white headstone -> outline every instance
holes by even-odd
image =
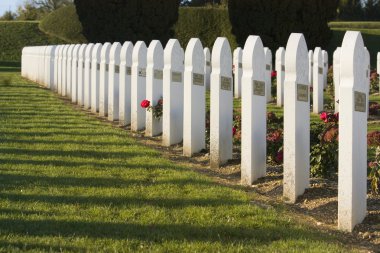
[[[120,63],[121,45],[119,42],[115,42],[111,47],[110,52],[109,74],[108,97],[108,121],[115,121],[119,119],[119,85]]]
[[[99,112],[99,93],[100,73],[100,68],[101,56],[102,44],[98,43],[96,44],[95,44],[92,51],[91,74],[91,112],[95,113]]]
[[[67,61],[68,57],[67,57],[69,45],[65,45],[63,50],[62,63],[62,96],[66,96],[67,90]]]
[[[285,49],[281,46],[276,52],[276,61],[275,65],[277,74],[277,106],[282,107],[284,103],[284,90],[285,70]]]
[[[59,95],[62,95],[62,69],[63,71],[62,65],[63,53],[64,45],[62,45],[59,47],[58,56],[58,72],[57,87],[57,91]]]
[[[339,95],[340,77],[340,59],[341,49],[339,46],[335,51],[333,55],[333,73],[334,91],[335,109],[336,114],[338,111],[339,113]]]
[[[145,129],[146,117],[146,109],[141,107],[141,103],[146,97],[146,76],[147,54],[147,49],[145,43],[142,41],[138,41],[135,45],[132,56],[132,70],[131,93],[131,131],[139,131]]]
[[[339,130],[339,161],[338,184],[338,228],[342,230],[351,232],[357,223],[361,223],[366,215],[367,177],[367,115],[368,107],[367,103],[368,91],[368,87],[366,81],[366,72],[367,66],[363,40],[360,32],[354,32],[348,31],[345,35],[341,49],[340,87]]]
[[[266,93],[267,102],[269,102],[272,100],[272,96],[271,92],[272,84],[271,76],[272,72],[272,54],[270,49],[266,47],[265,46],[264,51],[266,67],[265,77]]]
[[[79,54],[79,50],[81,46],[82,45],[78,44],[76,45],[75,45],[73,50],[72,69],[72,80],[71,85],[72,101],[73,103],[77,103],[78,99],[78,64]]]
[[[206,99],[205,95],[206,91],[205,82],[204,61],[205,63],[203,47],[200,40],[196,38],[192,38],[189,42],[186,49],[185,56],[184,85],[184,104],[184,123],[183,130],[184,134],[183,139],[183,155],[190,157],[194,154],[206,148],[205,118],[206,110]]]
[[[264,49],[260,37],[256,36],[249,36],[246,42],[243,55],[242,102],[242,125],[241,148],[241,180],[243,185],[250,185],[259,178],[264,177],[266,174],[266,117],[267,90],[265,81],[267,72],[266,67],[267,63],[265,59]]]
[[[161,43],[157,40],[153,40],[150,44],[147,51],[147,63],[146,74],[147,72],[146,81],[146,99],[150,101],[152,106],[156,106],[163,97],[163,79],[164,57],[164,51]],[[158,135],[162,133],[162,118],[158,119],[154,117],[152,110],[146,112],[146,129],[145,134],[150,137]]]
[[[107,42],[103,44],[101,51],[100,73],[99,90],[99,115],[103,117],[109,116],[108,115],[108,95],[109,63],[109,58],[110,50],[112,45],[108,42]]]
[[[79,50],[78,65],[78,94],[77,92],[78,98],[78,104],[79,106],[83,106],[84,104],[84,79],[85,75],[84,71],[85,59],[85,53],[87,45],[88,44],[82,44]]]
[[[184,61],[184,53],[177,39],[170,39],[167,44],[164,51],[164,55],[163,100],[163,146],[170,146],[182,142],[183,138],[183,110],[184,88],[183,83]]]
[[[323,91],[324,87],[323,83],[324,79],[324,70],[323,63],[322,52],[321,48],[317,47],[314,51],[313,74],[313,112],[315,113],[319,113],[324,110],[324,104]]]
[[[73,44],[71,44],[68,49],[67,56],[67,69],[66,67],[67,76],[66,78],[67,82],[66,86],[67,90],[67,95],[71,100],[72,96],[72,90],[71,92],[72,87],[71,83],[72,81],[72,68],[73,56],[73,52],[75,45]]]
[[[308,78],[310,86],[313,86],[313,69],[314,55],[313,50],[309,50],[308,56],[309,72],[309,76],[308,74],[309,80]]]
[[[370,89],[370,75],[371,71],[370,60],[370,54],[367,48],[365,46],[365,53],[366,73],[366,85],[368,88],[368,92]],[[367,96],[367,103],[366,103],[369,107],[369,96]],[[369,117],[369,110],[367,110],[368,115]]]
[[[47,48],[46,46],[45,57],[46,55],[45,62],[45,82],[47,86],[49,89],[53,87],[54,77],[54,55],[56,47],[57,46],[48,46]]]
[[[60,47],[62,47],[59,45],[55,47],[54,54],[54,79],[53,84],[51,88],[54,92],[58,92],[58,76],[59,68],[58,63]]]
[[[323,50],[322,52],[323,66],[323,81],[324,89],[327,88],[327,83],[328,67],[329,67],[328,64],[328,55],[327,51]]]
[[[119,121],[121,126],[125,126],[131,124],[131,84],[132,60],[133,44],[130,42],[125,42],[122,47],[121,52],[120,75],[120,83],[119,87],[120,89],[119,112]]]
[[[230,46],[228,41],[226,38],[218,37],[213,47],[212,56],[211,90],[210,103],[210,166],[213,168],[218,168],[232,158],[233,138],[232,132],[233,118],[233,102],[232,79],[232,58]]]
[[[237,98],[241,98],[242,89],[241,80],[243,71],[242,66],[242,64],[243,50],[239,47],[234,50],[233,56],[234,76],[234,97]]]
[[[293,33],[290,37],[287,45],[285,59],[286,68],[285,77],[285,86],[284,123],[284,197],[288,202],[295,203],[298,196],[302,195],[309,186],[310,168],[310,161],[309,157],[310,153],[310,102],[308,73],[308,54],[306,42],[303,34]]]
[[[91,105],[91,81],[92,83],[91,76],[91,69],[92,55],[92,51],[94,47],[94,44],[90,43],[91,44],[88,44],[84,53],[84,76],[83,95],[84,99],[83,101],[84,109],[90,109]]]
[[[210,90],[210,78],[212,66],[211,65],[211,56],[210,49],[206,47],[205,49],[204,47],[204,56],[205,62],[204,64],[205,68],[204,73],[205,71],[205,78],[206,90]]]

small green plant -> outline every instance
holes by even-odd
[[[371,162],[368,164],[369,174],[369,178],[371,182],[371,190],[373,194],[379,194],[380,182],[380,146],[377,146],[375,150],[376,155],[375,157],[375,161]]]

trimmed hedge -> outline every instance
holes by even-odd
[[[82,34],[83,30],[82,26],[79,20],[76,10],[75,5],[69,5],[60,8],[53,12],[48,15],[40,22],[39,27],[42,31],[50,35],[54,36],[70,43],[83,43],[87,42],[86,38]]]
[[[78,15],[83,27],[83,33],[87,40],[92,42],[123,41],[129,40],[135,42],[138,40],[142,40],[148,43],[155,38],[166,44],[167,40],[173,36],[172,27],[176,22],[178,18],[179,0],[111,0],[74,0]]]
[[[317,46],[326,47],[331,36],[331,32],[328,26],[328,22],[336,17],[338,4],[338,0],[273,0],[269,1],[265,0],[229,0],[228,5],[230,18],[233,28],[233,32],[236,36],[238,43],[242,46],[249,35],[259,35],[263,41],[264,45],[274,50],[280,46],[285,46],[289,37],[292,32],[299,32],[304,34],[309,48],[313,48]]]
[[[38,27],[38,22],[32,22],[24,21],[20,22],[16,21],[0,21],[0,61],[21,61],[22,48],[26,46],[33,46],[64,43],[64,42],[56,38],[47,35],[40,31]]]
[[[232,49],[237,47],[236,37],[231,33],[232,29],[227,9],[219,8],[199,8],[185,7],[179,9],[179,18],[177,23],[175,26],[175,37],[180,41],[181,45],[185,48],[190,39],[195,37],[200,39],[204,47],[209,47],[211,50],[217,37],[227,37],[230,43]]]
[[[380,22],[331,22],[327,25],[332,29],[336,28],[355,29],[363,29],[367,30],[372,29],[380,29]]]

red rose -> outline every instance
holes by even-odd
[[[326,112],[322,112],[320,115],[320,118],[321,120],[326,122],[327,118],[328,118],[328,114]]]
[[[233,136],[236,134],[237,130],[234,126],[232,129]]]
[[[271,77],[274,78],[278,77],[277,76],[277,72],[276,71],[272,71],[271,73]]]
[[[283,150],[281,150],[277,153],[276,157],[276,161],[279,163],[282,163],[283,161]]]
[[[147,108],[150,106],[150,101],[148,100],[143,100],[141,103],[141,107],[146,109]]]

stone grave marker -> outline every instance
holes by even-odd
[[[340,59],[341,49],[339,46],[335,51],[333,55],[333,75],[334,89],[334,93],[335,99],[334,97],[335,103],[335,113],[339,112],[339,95],[340,77]]]
[[[119,109],[119,122],[121,126],[125,126],[131,124],[131,84],[132,60],[133,44],[130,42],[125,42],[122,47],[121,51],[120,76],[120,82],[119,86],[120,90]]]
[[[183,138],[183,124],[184,88],[183,83],[184,61],[184,52],[177,39],[170,39],[167,44],[164,51],[164,60],[163,83],[163,102],[164,100],[163,109],[163,146],[170,146],[182,142]]]
[[[266,175],[266,110],[267,98],[266,94],[267,90],[265,81],[267,73],[267,63],[263,45],[259,36],[249,36],[245,44],[243,58],[242,99],[242,125],[241,148],[241,180],[243,185],[251,185],[254,181]]]
[[[281,46],[276,52],[276,61],[275,65],[277,74],[277,105],[278,107],[282,107],[284,103],[284,90],[285,70],[285,49]]]
[[[243,69],[242,68],[242,58],[243,52],[242,48],[239,47],[235,49],[233,55],[233,60],[234,80],[234,97],[237,98],[241,98],[241,94],[242,90],[241,81]]]
[[[206,118],[206,94],[204,64],[205,61],[203,47],[200,40],[196,38],[192,38],[189,42],[186,49],[185,56],[184,83],[184,103],[183,150],[183,154],[190,158],[193,154],[198,153],[206,147],[205,116]]]
[[[210,91],[210,78],[212,66],[211,65],[211,56],[210,49],[206,47],[205,49],[204,47],[204,56],[205,62],[204,64],[205,68],[204,73],[205,71],[205,80],[206,90]]]
[[[145,129],[146,119],[146,109],[141,107],[141,102],[146,99],[146,76],[147,54],[147,48],[144,42],[138,41],[135,45],[132,55],[132,70],[131,93],[131,131],[139,131]]]
[[[71,44],[68,49],[67,57],[67,76],[66,78],[67,82],[66,86],[67,90],[67,95],[71,100],[72,96],[72,90],[71,92],[72,86],[71,84],[72,80],[72,68],[73,56],[73,52],[75,45],[76,44]]]
[[[121,45],[119,42],[115,42],[111,47],[110,52],[109,75],[108,88],[108,121],[117,121],[119,118],[119,92],[120,70],[120,63]]]
[[[87,46],[87,44],[82,44],[79,50],[78,65],[78,93],[77,91],[78,99],[78,104],[79,106],[83,106],[84,104],[84,79],[85,75],[84,71],[85,59],[85,53]]]
[[[313,70],[314,54],[313,50],[309,50],[308,57],[309,63],[308,61],[309,67],[309,76],[308,74],[309,79],[309,83],[312,88],[313,84]]]
[[[318,114],[324,110],[324,99],[323,94],[324,86],[323,81],[324,83],[324,68],[321,48],[317,47],[314,51],[313,74],[313,112]]]
[[[84,103],[84,109],[88,110],[89,109],[91,108],[91,81],[92,83],[91,77],[91,73],[92,53],[94,46],[93,42],[87,45],[85,52],[84,71],[84,91],[83,89],[84,100],[83,105]]]
[[[323,66],[323,86],[325,90],[327,87],[327,83],[328,67],[329,67],[328,64],[328,55],[327,51],[323,50],[322,52]]]
[[[228,40],[222,37],[216,39],[213,49],[212,54],[211,90],[210,103],[210,166],[213,168],[218,168],[232,158],[232,146],[233,138],[232,134],[233,114],[233,100],[232,63],[232,58],[230,46]]]
[[[157,40],[153,40],[150,44],[147,51],[147,66],[146,71],[147,75],[146,80],[146,99],[150,101],[152,106],[157,106],[163,98],[163,79],[164,57],[164,50],[161,43]],[[151,110],[146,112],[146,129],[145,134],[150,137],[156,136],[162,134],[162,117],[158,119],[154,117],[153,110]]]
[[[73,50],[72,69],[72,80],[71,84],[72,100],[73,103],[77,103],[78,99],[78,64],[79,54],[79,50],[81,46],[82,45],[78,44],[76,45],[75,45]]]
[[[283,194],[286,201],[291,203],[295,203],[298,197],[304,193],[305,189],[309,187],[310,169],[310,108],[309,81],[308,76],[309,70],[307,45],[303,34],[293,33],[290,37],[287,45],[285,57],[286,70],[285,75],[285,86],[284,123],[284,189]],[[314,53],[316,61],[314,61],[315,67],[319,67],[318,63],[321,58],[321,51],[318,47]]]
[[[103,45],[100,43],[98,43],[94,45],[92,52],[91,59],[92,57],[91,66],[91,85],[90,83],[91,89],[91,112],[94,113],[98,113],[99,111],[99,96],[100,86],[99,88],[100,80],[100,68],[101,56],[101,52]]]
[[[100,71],[99,92],[99,114],[102,118],[108,116],[108,92],[109,70],[109,56],[111,47],[111,43],[107,42],[103,44],[101,51]]]
[[[367,99],[369,91],[366,78],[366,72],[368,65],[366,58],[363,40],[360,32],[347,31],[344,37],[341,49],[340,88],[339,111],[340,115],[339,126],[339,136],[344,136],[344,138],[339,138],[339,159],[338,182],[338,226],[340,230],[351,232],[357,224],[362,222],[366,215],[367,183],[367,114],[368,108]]]
[[[266,47],[264,49],[265,60],[264,58],[266,64],[265,75],[266,94],[267,102],[270,102],[272,99],[271,89],[272,85],[271,75],[272,73],[272,53],[270,49]]]

